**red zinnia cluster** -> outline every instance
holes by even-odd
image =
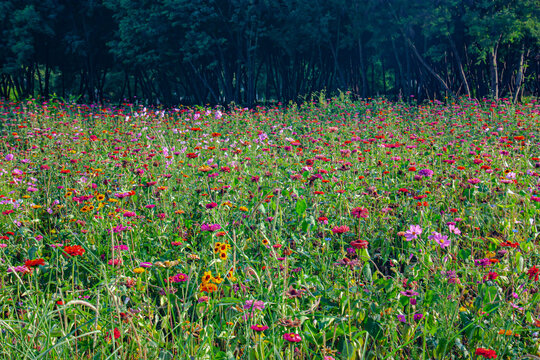
[[[38,259],[29,260],[25,261],[25,266],[30,267],[35,267],[41,265],[45,265],[44,259],[40,258]]]
[[[496,352],[494,350],[482,348],[477,348],[475,352],[475,355],[481,356],[487,359],[493,359],[497,358]]]
[[[506,241],[500,244],[501,247],[510,247],[515,248],[519,247],[519,243],[517,242],[513,243],[510,241]]]
[[[528,269],[527,273],[529,277],[529,280],[533,280],[534,278],[534,281],[538,281],[539,279],[539,277],[540,269],[535,266],[534,266],[529,269]]]
[[[85,253],[85,249],[81,246],[79,245],[76,245],[72,246],[68,246],[64,247],[64,252],[71,256],[81,256]]]

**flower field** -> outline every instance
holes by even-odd
[[[250,109],[187,108],[161,109],[138,106],[104,107],[34,102],[0,103],[1,135],[0,176],[0,290],[1,358],[8,359],[325,359],[510,359],[540,355],[540,104],[461,100],[446,104],[433,102],[418,106],[379,100],[354,101],[344,95],[330,100],[322,98],[304,104]]]

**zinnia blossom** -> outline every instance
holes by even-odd
[[[349,232],[350,228],[348,226],[344,225],[342,226],[337,226],[332,229],[332,232],[335,234],[341,234]]]
[[[418,176],[419,175],[423,177],[432,177],[434,173],[432,170],[428,169],[422,169],[418,172]]]
[[[475,352],[475,355],[485,357],[483,358],[489,359],[493,359],[497,358],[496,352],[494,350],[483,348],[477,348]]]
[[[41,265],[45,265],[45,263],[43,258],[41,258],[37,259],[29,260],[25,261],[25,266],[30,267],[35,267]]]
[[[64,247],[64,252],[71,256],[81,256],[85,253],[85,249],[83,248],[79,245],[76,245],[72,246],[68,246]]]
[[[207,231],[212,232],[221,229],[221,225],[217,224],[202,224],[201,227],[201,231]]]
[[[252,325],[251,328],[252,330],[260,332],[268,329],[269,327],[265,325],[255,324],[257,325]]]
[[[283,335],[283,339],[289,342],[300,342],[302,339],[300,335],[293,333],[286,333]]]
[[[351,214],[356,218],[360,219],[361,218],[368,218],[369,214],[369,212],[366,208],[358,207],[351,210]]]

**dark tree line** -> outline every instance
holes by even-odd
[[[30,96],[74,98],[90,102],[125,99],[139,99],[154,103],[238,103],[250,105],[260,102],[294,100],[317,91],[351,90],[363,98],[384,95],[394,99],[414,97],[421,99],[460,96],[483,97],[510,97],[517,101],[523,95],[540,96],[540,4],[537,0],[225,0],[0,0],[0,98],[25,98]]]

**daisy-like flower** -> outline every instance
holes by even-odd
[[[446,235],[443,235],[437,232],[434,232],[427,238],[434,241],[443,249],[449,246],[451,242],[450,241]]]
[[[461,233],[461,232],[455,225],[451,224],[449,226],[449,231],[456,235],[460,235]]]
[[[406,241],[410,241],[414,239],[417,239],[422,233],[422,227],[421,229],[420,225],[411,225],[408,231],[405,232],[405,235]]]

